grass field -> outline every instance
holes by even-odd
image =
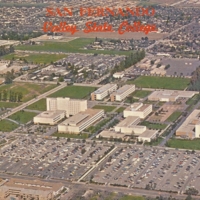
[[[20,83],[14,82],[14,83],[6,85],[4,85],[0,86],[0,91],[7,90],[12,90],[14,92],[21,92],[23,95],[22,101],[25,102],[33,98],[50,90],[56,87],[57,87],[57,85],[51,84],[52,85],[42,84],[24,83]]]
[[[23,54],[24,55],[13,54],[9,54],[2,57],[2,58],[6,60],[12,60],[13,58],[16,59],[21,59],[19,58],[26,59],[29,63],[38,64],[49,64],[49,63],[57,61],[68,56],[64,55],[65,54],[57,54],[59,55],[55,54],[30,54],[27,56]]]
[[[33,110],[46,111],[46,99],[42,99],[32,104],[25,108],[28,109]]]
[[[53,133],[55,134],[52,134],[52,136],[57,137],[74,138],[79,139],[86,139],[90,136],[87,134],[75,134],[61,133]]]
[[[174,122],[175,121],[180,117],[182,113],[180,111],[176,111],[170,115],[166,121],[170,122]]]
[[[199,150],[200,150],[200,139],[189,140],[183,139],[184,140],[180,139],[172,139],[168,141],[167,144],[168,147],[177,148],[184,149]]]
[[[17,46],[15,47],[17,50],[21,50],[40,51],[45,51],[58,52],[77,53],[92,53],[105,54],[109,54],[113,55],[114,54],[123,55],[127,55],[131,53],[131,51],[122,51],[104,50],[89,50],[83,49],[85,46],[95,41],[93,40],[95,39],[87,38],[80,38],[67,42],[44,42],[44,44],[40,45],[25,45]]]
[[[143,90],[136,90],[135,92],[131,94],[133,97],[143,98],[147,96],[152,93],[151,91]]]
[[[116,112],[119,113],[123,112],[126,108],[125,107],[121,107],[117,109]]]
[[[65,97],[81,99],[88,97],[90,94],[91,93],[95,90],[97,89],[95,87],[91,87],[77,86],[68,86],[50,95],[50,97]]]
[[[145,121],[140,124],[148,127],[147,128],[151,129],[160,130],[161,128],[161,130],[166,128],[168,126],[165,124],[151,123],[147,121]]]
[[[20,124],[24,124],[32,120],[33,118],[34,117],[39,114],[36,113],[23,111],[20,111],[10,116],[9,118],[14,120],[20,123]]]
[[[0,102],[0,108],[4,107],[5,108],[14,108],[20,105],[22,103],[8,102]]]
[[[123,197],[119,200],[145,200],[144,197],[136,196],[131,196],[127,195]]]
[[[190,81],[190,79],[185,78],[167,77],[163,77],[145,76],[140,76],[140,77],[134,80],[131,80],[126,83],[130,84],[134,84],[138,87],[147,88],[166,89],[182,90],[186,88],[188,85]]]
[[[116,107],[114,106],[107,106],[97,105],[92,108],[94,109],[102,109],[106,112],[110,112],[114,110]]]
[[[195,94],[192,98],[188,99],[186,102],[187,105],[191,106],[196,104],[200,98],[200,95],[199,94]]]
[[[14,123],[7,120],[4,120],[0,121],[0,131],[7,132],[8,132],[12,131],[18,127],[18,125]]]

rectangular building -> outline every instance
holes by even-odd
[[[140,135],[139,134],[138,141],[141,142],[150,142],[157,137],[158,133],[158,131],[156,130],[148,130],[150,129],[147,130]]]
[[[136,135],[140,135],[142,133],[147,130],[146,126],[141,126],[137,124],[140,122],[140,118],[138,117],[132,116],[130,116],[126,118],[114,127],[116,133],[117,132],[123,133],[127,135],[132,135],[132,134]]]
[[[127,108],[123,111],[123,115],[125,118],[129,116],[134,116],[138,117],[142,119],[146,118],[152,111],[153,108],[151,104],[135,103],[132,104],[132,105]]]
[[[66,117],[68,117],[72,115],[74,115],[82,111],[85,111],[87,108],[87,100],[81,100],[66,98],[59,97],[57,98],[46,98],[47,110],[47,111],[51,111],[62,110],[66,111]]]
[[[53,125],[57,124],[60,120],[64,119],[66,114],[65,115],[65,111],[46,111],[44,112],[43,112],[33,118],[34,125],[35,124],[46,124]]]
[[[87,109],[86,111],[82,112],[79,113],[71,117],[60,124],[58,126],[58,132],[67,133],[79,133],[90,126],[98,120],[102,118],[104,115],[104,110],[100,109]]]
[[[117,87],[117,85],[115,84],[107,84],[103,86],[92,93],[91,94],[91,100],[102,100],[107,96],[111,94],[112,92],[116,91]]]
[[[120,88],[115,92],[110,95],[111,101],[121,101],[123,100],[129,95],[135,91],[135,85],[124,85],[124,86]]]
[[[177,100],[179,98],[191,98],[198,92],[190,91],[182,91],[166,90],[162,90],[158,91],[155,91],[151,94],[148,96],[148,100],[153,101],[158,101],[169,102],[173,102]]]
[[[183,123],[176,131],[176,136],[179,136],[188,138],[192,139],[193,138],[199,138],[200,136],[200,110],[195,109],[187,118]]]

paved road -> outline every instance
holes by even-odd
[[[0,116],[0,119],[4,119],[17,112],[36,102],[43,98],[45,98],[51,94],[54,93],[63,88],[66,87],[67,84],[66,83],[62,83],[62,84],[55,88],[43,94],[42,94],[35,98],[27,102],[26,102],[19,106],[12,109],[10,112]]]

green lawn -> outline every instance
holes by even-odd
[[[2,120],[1,122],[0,120],[0,131],[7,132],[9,132],[14,130],[19,127],[18,126],[18,125],[10,121],[6,120]]]
[[[44,42],[44,44],[38,45],[20,45],[15,47],[15,49],[20,50],[42,51],[60,52],[75,53],[92,53],[105,54],[109,54],[116,55],[114,54],[125,55],[129,55],[129,54],[134,51],[126,51],[100,50],[88,50],[84,49],[85,46],[95,41],[91,38],[80,38],[67,42]]]
[[[151,94],[152,92],[153,91],[141,90],[136,90],[135,92],[131,94],[131,96],[141,98],[143,98]]]
[[[119,200],[145,200],[144,197],[137,196],[133,196],[127,195],[123,197]]]
[[[126,108],[125,107],[121,107],[117,109],[116,112],[119,113],[123,112]]]
[[[107,106],[97,105],[92,108],[94,109],[102,109],[106,112],[110,112],[114,110],[116,107],[114,106]]]
[[[55,54],[28,54],[28,56],[24,55],[24,54],[20,56],[21,55],[13,54],[9,54],[2,57],[2,58],[7,60],[11,60],[12,58],[17,59],[21,59],[19,58],[26,59],[29,63],[38,64],[49,64],[49,63],[57,61],[68,56],[64,55],[65,54],[57,54],[59,55]]]
[[[33,98],[50,90],[56,87],[57,87],[57,85],[51,84],[52,85],[42,84],[27,83],[23,83],[13,82],[15,83],[5,85],[1,85],[0,87],[0,91],[6,90],[8,91],[12,90],[14,92],[21,92],[23,95],[22,102],[24,102],[28,101]],[[9,98],[9,91],[8,93],[8,100]]]
[[[190,79],[186,78],[168,77],[164,77],[150,76],[141,76],[134,80],[130,80],[126,83],[130,84],[134,84],[138,87],[147,88],[166,89],[182,90],[186,88],[189,84],[190,83]]]
[[[50,97],[67,97],[71,98],[82,99],[87,97],[95,90],[97,89],[94,87],[76,86],[68,86],[50,95]]]
[[[32,104],[25,108],[28,109],[33,110],[46,111],[46,99],[42,99]]]
[[[183,139],[172,139],[168,141],[167,144],[168,147],[177,148],[184,149],[199,150],[200,150],[200,139],[189,140]]]
[[[20,111],[10,116],[9,118],[14,120],[22,124],[24,124],[32,120],[33,118],[34,117],[39,114],[36,113],[23,111]]]
[[[62,133],[53,133],[55,134],[52,134],[52,136],[57,137],[74,138],[81,139],[86,139],[90,136],[87,134],[76,134]]]
[[[5,108],[14,108],[20,105],[22,103],[8,102],[0,102],[0,108],[4,107]]]
[[[182,113],[180,111],[176,111],[170,115],[166,121],[170,122],[174,122],[180,117]]]
[[[158,130],[163,129],[164,129],[168,126],[166,124],[162,124],[147,122],[149,121],[145,121],[140,124],[148,127],[146,128]]]
[[[187,105],[191,106],[196,104],[200,98],[200,95],[199,94],[195,94],[192,98],[188,99],[186,102]]]

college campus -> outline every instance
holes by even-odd
[[[125,1],[55,0],[0,0],[0,135],[0,200],[188,200],[200,200],[200,43],[200,0],[129,0]],[[125,25],[121,31],[125,34],[119,34],[120,23]],[[62,25],[67,25],[65,32],[59,31]],[[45,22],[50,24],[48,30],[44,32]],[[87,34],[85,28],[89,29],[88,22],[92,24]],[[142,26],[135,30],[137,22]],[[109,33],[109,27],[105,28],[108,24],[113,28]],[[150,29],[146,35],[144,28]]]

